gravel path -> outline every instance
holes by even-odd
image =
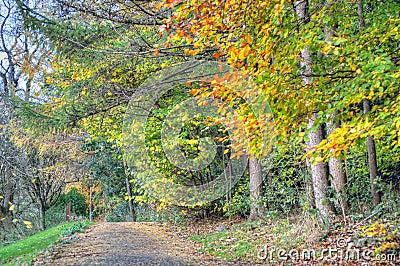
[[[78,235],[80,240],[56,246],[50,258],[35,262],[38,265],[247,265],[242,263],[212,258],[196,253],[193,245],[180,239],[164,225],[156,223],[100,223],[92,226],[86,233]]]

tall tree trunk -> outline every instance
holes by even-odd
[[[368,160],[370,174],[371,192],[374,206],[380,204],[381,200],[381,196],[377,190],[376,185],[378,174],[378,169],[376,157],[376,153],[375,142],[372,136],[368,136],[366,142],[367,142]],[[358,11],[359,27],[360,29],[365,27],[365,23],[363,13],[363,5],[362,0],[357,0]],[[363,101],[363,112],[365,116],[371,109],[371,104],[369,100],[365,98]]]
[[[259,219],[265,217],[265,211],[264,207],[260,201],[262,194],[262,184],[263,182],[261,165],[259,160],[255,157],[249,159],[250,184],[250,215],[248,219],[250,221],[254,221]]]
[[[323,222],[329,222],[329,215],[333,208],[332,204],[328,201],[328,172],[326,163],[322,162],[317,163],[311,162],[310,169],[311,167],[311,173],[313,184],[315,200],[315,204],[319,211]],[[305,86],[311,84],[312,64],[312,59],[309,47],[305,47],[301,52],[301,57],[300,64],[303,69],[302,72],[302,79]],[[295,5],[299,26],[309,23],[308,0],[298,0]],[[324,138],[323,134],[323,130],[321,126],[318,126],[318,128],[308,134],[309,141],[306,149],[310,149],[321,142]],[[309,118],[308,127],[309,129],[313,128],[317,119],[317,112],[313,112]]]
[[[329,168],[329,172],[332,177],[332,182],[336,193],[337,193],[339,204],[344,215],[348,209],[348,203],[346,197],[346,190],[347,178],[346,173],[344,169],[344,163],[342,159],[338,157],[331,157],[328,162]],[[328,134],[329,134],[336,129],[340,127],[339,123],[334,123],[331,119],[327,124]],[[334,113],[333,117],[338,114]]]
[[[42,204],[40,204],[39,211],[39,226],[41,230],[45,230],[46,228],[46,221],[45,217],[46,209],[44,205]]]
[[[348,208],[348,203],[346,198],[346,194],[345,187],[346,189],[347,178],[346,174],[344,170],[344,164],[341,158],[332,156],[328,162],[329,169],[329,173],[332,177],[332,182],[336,193],[338,198],[338,202],[344,217]],[[328,121],[326,125],[327,127],[327,135],[331,134],[335,129],[340,128],[340,123],[334,121],[336,116],[339,114],[336,110],[334,113],[328,116]],[[332,43],[332,38],[334,34],[334,30],[337,29],[337,25],[326,25],[324,32],[326,42]],[[332,4],[331,0],[327,0],[325,5],[329,8]],[[328,14],[331,16],[334,14],[330,13]],[[332,153],[335,150],[331,150]]]
[[[381,198],[380,194],[377,190],[376,184],[378,175],[378,169],[376,155],[376,151],[374,138],[372,136],[368,136],[367,138],[367,142],[368,160],[370,175],[371,191],[374,206],[375,206],[381,203]],[[370,110],[371,109],[370,102],[368,99],[363,99],[363,108],[364,114],[367,114]]]
[[[128,199],[130,211],[132,221],[135,222],[136,220],[136,214],[134,209],[132,195],[130,183],[128,178],[125,179],[126,183],[126,187],[128,196]]]
[[[329,223],[330,217],[330,213],[334,211],[333,205],[328,199],[328,190],[329,186],[328,177],[328,168],[326,163],[322,162],[317,163],[311,162],[311,173],[314,191],[315,201],[315,205],[319,211],[321,218],[324,223]],[[324,138],[323,129],[320,125],[315,131],[310,132],[308,136],[309,138],[308,147],[309,149],[319,144]],[[308,129],[313,127],[318,115],[317,113],[313,113],[309,120]]]
[[[89,219],[92,223],[93,219],[93,201],[92,203],[93,195],[93,190],[91,185],[89,188]]]
[[[66,206],[66,222],[70,222],[72,219],[72,215],[71,202],[68,202]]]

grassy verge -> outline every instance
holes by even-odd
[[[66,223],[46,230],[6,246],[0,248],[0,265],[8,264],[9,265],[16,265],[27,264],[40,252],[55,244],[56,242],[60,240],[63,235],[68,235],[72,234],[76,232],[81,232],[91,223],[83,222],[72,222],[70,223]]]
[[[298,231],[297,224],[292,224],[286,219],[265,222],[245,222],[225,229],[224,231],[190,236],[189,239],[201,244],[200,252],[210,255],[228,259],[241,260],[257,262],[257,256],[260,249],[266,244],[278,247],[283,246],[286,248],[296,247],[305,241],[304,234],[299,234]]]

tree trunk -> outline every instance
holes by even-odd
[[[348,208],[348,204],[346,198],[346,192],[345,190],[347,181],[347,177],[345,172],[343,168],[344,164],[341,158],[331,156],[328,162],[329,172],[332,177],[332,182],[336,193],[338,198],[338,202],[344,216],[345,216],[346,212]],[[327,129],[327,135],[331,134],[335,129],[340,128],[340,123],[338,122],[335,123],[334,120],[338,113],[336,110],[334,113],[328,116]],[[332,38],[337,27],[333,25],[332,26],[326,25],[324,32],[326,42],[332,43]],[[328,7],[333,3],[328,0],[325,5]],[[331,17],[332,15],[330,12],[329,14]],[[332,153],[335,150],[331,150]]]
[[[45,230],[46,228],[45,214],[46,212],[45,206],[42,205],[44,204],[40,204],[39,211],[39,226],[41,230]]]
[[[367,139],[368,161],[370,174],[371,192],[374,206],[376,206],[381,203],[381,198],[380,194],[377,190],[376,184],[378,175],[378,169],[376,157],[376,151],[374,138],[372,136],[368,136]],[[364,114],[367,114],[370,110],[371,109],[370,102],[368,99],[363,99],[363,108]]]
[[[132,221],[135,222],[136,220],[136,215],[133,204],[132,194],[130,185],[129,180],[128,178],[125,179],[126,183],[126,187],[129,199],[128,199],[130,211]]]
[[[336,193],[337,193],[339,204],[344,215],[348,209],[348,203],[346,197],[346,190],[347,178],[346,174],[344,170],[344,164],[343,160],[338,157],[331,157],[328,162],[329,168],[329,172],[332,177],[332,182]],[[339,123],[335,123],[331,120],[327,123],[328,135],[336,129],[340,127]],[[336,116],[335,112],[332,117]]]
[[[346,197],[346,191],[347,177],[343,168],[343,160],[337,157],[331,157],[328,164],[329,166],[329,171],[332,177],[332,182],[336,193],[338,198],[339,204],[344,215],[347,212],[348,208],[348,203]]]
[[[371,192],[374,206],[378,205],[381,201],[381,197],[376,187],[376,181],[378,174],[378,169],[376,157],[376,153],[375,142],[372,136],[368,136],[366,142],[367,140],[368,161],[370,174]],[[359,25],[360,29],[365,27],[365,23],[363,13],[363,5],[362,0],[357,0]],[[371,105],[369,100],[365,98],[363,101],[363,112],[365,116],[371,109]]]
[[[334,209],[331,202],[329,201],[328,192],[329,185],[328,180],[328,173],[327,164],[323,162],[315,163],[311,161],[311,173],[314,191],[315,200],[315,204],[320,213],[322,219],[324,223],[327,222],[329,223],[329,218],[330,214]],[[309,133],[308,138],[309,136],[308,148],[310,149],[315,146],[319,144],[324,138],[323,134],[323,130],[320,125],[316,130]],[[317,118],[317,113],[313,113],[309,121],[308,128],[312,128]]]
[[[90,186],[89,189],[89,219],[92,223],[93,219],[93,201],[92,203],[93,193],[92,186]]]
[[[311,161],[311,173],[315,199],[315,204],[319,211],[323,222],[329,222],[329,215],[333,208],[328,199],[327,193],[328,185],[328,172],[326,163],[320,162],[315,164]],[[301,52],[300,66],[303,68],[301,72],[304,85],[308,85],[311,84],[312,65],[312,59],[309,47],[305,47]],[[300,0],[295,3],[296,9],[296,13],[298,17],[298,25],[300,26],[308,23],[310,18],[308,10],[308,0]],[[323,134],[323,130],[320,125],[316,130],[310,132],[308,136],[309,141],[306,149],[310,149],[321,142],[324,138]],[[308,129],[313,128],[318,115],[314,111],[308,121]]]
[[[253,221],[258,220],[265,217],[265,210],[263,204],[260,202],[262,194],[262,185],[263,181],[262,174],[261,165],[256,157],[254,157],[249,159],[250,184],[250,215],[248,219],[249,221]]]
[[[70,222],[72,219],[72,213],[71,206],[71,202],[68,202],[66,206],[66,222]]]
[[[359,27],[360,29],[364,27],[365,27],[365,23],[363,13],[363,5],[362,0],[357,0],[357,4],[358,8],[357,12],[359,21]]]

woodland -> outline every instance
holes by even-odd
[[[399,252],[400,180],[400,2],[396,0],[278,0],[186,0],[135,1],[127,0],[0,0],[0,247],[66,221],[66,205],[71,207],[71,219],[109,222],[142,221],[166,222],[183,225],[196,221],[245,221],[271,229],[269,221],[290,221],[302,225],[296,235],[298,242],[305,241],[310,232],[325,237],[350,225],[362,225],[366,237],[374,237],[375,252]],[[214,159],[203,169],[188,169],[176,166],[163,147],[163,128],[175,107],[189,99],[195,99],[199,106],[215,105],[221,115],[213,118],[203,115],[196,116],[176,132],[176,141],[181,154],[194,160],[204,149],[204,139],[212,139],[216,146]],[[231,70],[217,76],[210,67],[203,74],[214,78],[213,82],[205,78],[183,82],[157,97],[142,128],[133,123],[127,126],[127,116],[134,106],[146,109],[142,95],[153,92],[147,81],[159,73],[175,73],[176,66],[198,62],[222,66]],[[191,187],[213,182],[235,158],[245,161],[246,168],[225,191],[211,200],[180,201],[167,184]],[[143,141],[142,145],[127,150],[127,133]],[[151,174],[150,165],[162,176],[154,183],[145,183]],[[184,117],[188,112],[182,110],[177,114]],[[238,89],[244,81],[247,89]],[[252,106],[259,104],[256,115]]]

